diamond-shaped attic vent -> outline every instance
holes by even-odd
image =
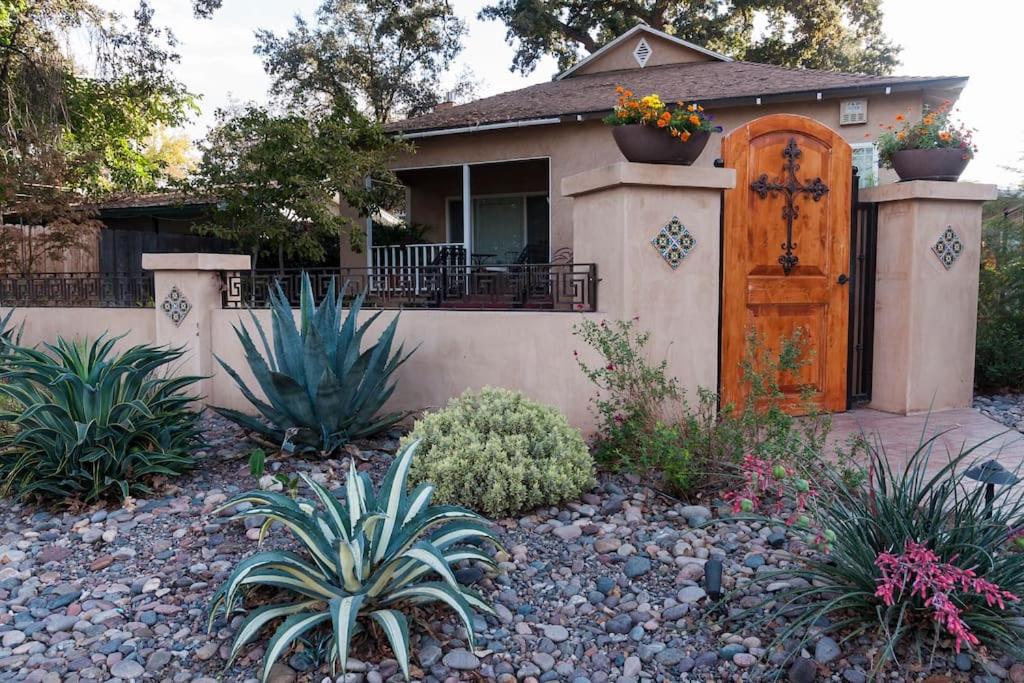
[[[644,38],[641,38],[637,44],[633,52],[634,57],[641,68],[644,68],[651,55],[652,51],[651,47]]]

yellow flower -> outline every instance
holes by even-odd
[[[646,106],[652,108],[660,108],[664,106],[660,98],[657,94],[653,94],[642,98],[641,102]]]
[[[687,108],[687,109],[689,112],[693,112],[697,110],[695,104],[690,104]]]

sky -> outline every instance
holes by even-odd
[[[1024,24],[1024,3],[1019,0],[974,0],[967,9],[961,0],[883,0],[886,34],[904,47],[896,74],[924,76],[970,76],[970,80],[958,104],[959,114],[968,126],[976,129],[975,139],[980,151],[963,176],[964,180],[996,183],[1002,186],[1016,185],[1021,177],[1004,167],[1024,165],[1024,80],[1019,77],[1021,28]],[[193,18],[190,0],[151,0],[157,23],[169,26],[180,41],[181,60],[176,73],[191,91],[200,95],[202,112],[186,131],[194,138],[200,137],[213,120],[215,109],[237,102],[265,100],[270,83],[253,51],[254,32],[262,27],[285,32],[296,13],[311,16],[320,0],[224,0],[224,6],[208,21]],[[458,73],[464,65],[470,67],[479,81],[478,95],[485,96],[548,80],[557,69],[553,59],[543,59],[531,75],[524,77],[509,71],[514,49],[505,42],[503,24],[478,20],[475,16],[486,0],[453,0],[457,14],[467,21],[469,30],[464,49],[451,71]],[[135,6],[137,0],[97,0],[98,5],[127,13]]]

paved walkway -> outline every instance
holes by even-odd
[[[995,421],[973,409],[962,409],[910,416],[896,415],[868,409],[858,409],[833,416],[833,428],[829,438],[829,446],[843,448],[850,438],[864,433],[871,442],[881,442],[895,470],[913,453],[921,441],[938,433],[943,433],[934,445],[929,470],[940,469],[948,454],[956,456],[964,444],[968,447],[984,442],[973,454],[979,459],[997,458],[1003,466],[1012,471],[1021,468],[1024,472],[1024,435]]]

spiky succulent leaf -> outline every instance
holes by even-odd
[[[321,629],[329,617],[330,660],[345,668],[355,634],[372,633],[359,622],[370,619],[380,627],[408,679],[408,620],[402,611],[412,605],[435,602],[451,607],[472,637],[472,619],[475,611],[492,612],[491,607],[477,594],[456,582],[452,563],[471,561],[493,569],[495,563],[478,545],[484,541],[500,546],[483,518],[463,508],[429,505],[432,487],[426,484],[409,493],[406,479],[417,445],[411,444],[400,452],[377,492],[368,477],[351,466],[346,484],[346,501],[337,500],[325,487],[308,478],[302,478],[313,494],[311,501],[295,500],[278,493],[255,491],[242,494],[222,505],[225,510],[244,502],[252,505],[235,515],[236,519],[257,516],[278,521],[299,540],[309,558],[281,551],[263,551],[241,561],[214,595],[210,617],[224,613],[227,617],[255,592],[249,589],[265,586],[294,596],[294,601],[254,611],[244,621],[232,652],[252,641],[258,631],[279,618],[287,617],[268,646],[264,672],[308,629]]]
[[[200,377],[166,377],[163,371],[183,356],[183,350],[141,345],[117,353],[114,346],[121,338],[102,335],[93,341],[68,341],[62,338],[41,348],[24,348],[14,343],[18,336],[13,331],[0,342],[3,354],[0,394],[13,404],[0,417],[0,421],[11,422],[12,430],[0,430],[0,495],[49,497],[65,501],[76,496],[91,501],[102,498],[150,494],[148,479],[158,475],[174,476],[190,469],[194,462],[190,452],[198,440],[197,415],[189,405],[198,398],[185,393]]]
[[[300,299],[300,318],[297,324],[291,306],[279,282],[275,281],[269,292],[272,345],[259,318],[251,313],[252,324],[261,340],[262,352],[241,320],[234,328],[253,376],[265,399],[260,399],[235,370],[222,360],[218,361],[266,423],[256,427],[254,418],[226,408],[213,408],[220,414],[245,428],[269,437],[282,444],[291,429],[293,445],[300,451],[332,452],[351,440],[384,431],[405,417],[405,413],[380,414],[395,388],[393,374],[409,356],[401,345],[393,352],[398,316],[389,323],[372,346],[362,349],[362,339],[369,325],[380,312],[360,326],[357,322],[365,295],[355,296],[347,313],[333,280],[325,297],[316,305],[308,275],[303,272]]]

